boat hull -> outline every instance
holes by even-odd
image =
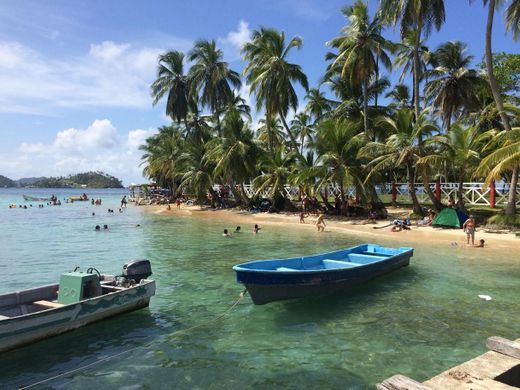
[[[244,284],[248,291],[254,304],[261,305],[276,301],[301,298],[315,296],[330,294],[341,291],[347,291],[360,285],[374,278],[409,265],[409,257],[393,262],[393,264],[379,269],[363,269],[355,270],[335,271],[336,275],[329,275],[331,278],[325,278],[321,275],[317,273],[303,280],[296,278],[291,278],[285,283],[268,284],[248,283]]]
[[[0,352],[9,350],[63,333],[73,330],[91,323],[148,306],[150,299],[155,293],[155,283],[152,279],[136,286],[79,302],[16,317],[0,320]]]
[[[387,254],[387,258],[364,264],[356,264],[347,260],[341,261],[331,261],[335,263],[344,264],[344,269],[340,264],[338,269],[328,269],[320,268],[316,265],[323,261],[333,253],[305,257],[300,259],[296,258],[283,260],[260,261],[247,263],[234,267],[237,274],[237,281],[244,284],[255,304],[260,305],[276,301],[328,294],[351,289],[379,276],[409,265],[413,252],[412,248],[400,248],[403,252],[392,254]],[[367,248],[367,244],[344,251],[344,256],[353,255],[360,256],[355,250],[362,251]],[[305,262],[311,262],[317,269],[313,270],[304,268]],[[293,267],[301,261],[302,269],[286,268],[286,264]],[[268,268],[271,261],[274,265],[272,269],[257,269],[261,267]],[[380,257],[381,253],[374,253],[374,257]],[[366,257],[366,254],[361,254],[361,257]]]

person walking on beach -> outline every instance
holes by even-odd
[[[467,238],[467,245],[469,245],[470,239],[471,237],[471,244],[474,245],[475,233],[475,228],[476,224],[474,219],[472,215],[464,222],[463,227],[465,234],[466,232]]]
[[[300,223],[303,223],[304,225],[305,221],[304,219],[305,217],[304,211],[301,211],[300,216]]]
[[[318,232],[323,232],[325,228],[326,224],[324,220],[325,217],[323,213],[321,212],[318,217],[316,223],[316,227],[317,225]]]

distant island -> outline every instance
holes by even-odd
[[[103,172],[87,172],[61,177],[44,177],[24,178],[17,180],[13,180],[1,175],[0,176],[0,187],[25,187],[48,188],[124,188],[120,179]]]

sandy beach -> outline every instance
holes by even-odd
[[[420,226],[412,225],[411,229],[392,233],[391,227],[384,227],[389,224],[390,220],[376,221],[344,219],[333,216],[326,216],[326,226],[325,231],[332,231],[353,234],[371,239],[383,238],[389,240],[399,239],[408,242],[425,243],[445,245],[456,245],[462,247],[466,247],[466,236],[462,230],[436,228],[429,226]],[[213,209],[206,207],[182,205],[179,210],[173,204],[170,211],[163,205],[144,206],[148,212],[164,215],[179,216],[192,216],[196,218],[216,219],[229,223],[228,229],[234,230],[235,225],[240,225],[243,231],[250,231],[255,224],[269,226],[267,225],[289,226],[293,229],[309,229],[317,231],[315,224],[317,216],[312,214],[307,216],[304,224],[299,222],[300,213],[254,213],[237,209]],[[484,228],[477,226],[475,238],[477,244],[480,239],[485,239],[486,245],[482,250],[510,250],[520,246],[520,238],[513,233],[492,233],[484,231]],[[389,215],[402,218],[410,210],[401,208],[388,208]]]

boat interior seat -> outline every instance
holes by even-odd
[[[292,268],[284,267],[279,267],[275,269],[277,270],[275,271],[286,272],[295,272],[300,271],[300,270]]]
[[[351,268],[356,267],[364,264],[361,264],[352,262],[335,260],[327,259],[323,259],[323,263],[326,269],[332,269]]]
[[[44,300],[38,300],[40,301],[35,301],[34,304],[48,308],[58,308],[63,306],[65,305],[57,302],[53,302]]]
[[[349,260],[357,263],[366,264],[374,263],[375,262],[386,259],[388,257],[382,256],[368,255],[364,254],[352,253],[347,256]]]

